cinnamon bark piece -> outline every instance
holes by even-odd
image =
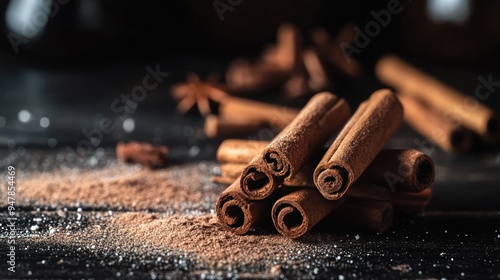
[[[436,112],[427,107],[415,98],[404,94],[398,96],[404,108],[404,120],[416,131],[440,147],[440,148],[449,153],[458,154],[467,152],[471,147],[473,143],[473,133],[462,126],[450,120],[447,120],[447,116],[443,113]]]
[[[385,56],[378,61],[376,68],[376,73],[380,80],[395,88],[402,93],[415,97],[429,105],[432,109],[440,114],[446,114],[449,118],[453,118],[457,123],[478,134],[486,141],[492,144],[497,144],[500,140],[500,123],[498,115],[494,111],[480,103],[474,98],[468,97],[456,90],[446,85],[429,75],[417,69],[395,56]]]
[[[272,216],[273,222],[278,232],[283,235],[290,238],[297,238],[303,235],[319,222],[342,204],[343,200],[334,201],[330,201],[326,199],[319,193],[317,189],[311,188],[303,188],[284,196],[276,201],[272,209]]]
[[[375,158],[371,164],[367,168],[358,181],[369,182],[381,186],[386,186],[393,191],[420,192],[431,185],[434,181],[435,177],[435,167],[432,159],[426,154],[414,149],[383,149]]]
[[[241,235],[246,233],[254,226],[261,222],[264,217],[268,216],[272,205],[272,202],[268,200],[252,201],[246,199],[244,194],[241,191],[239,184],[239,180],[237,179],[225,190],[220,195],[216,203],[216,214],[222,227],[236,234]]]
[[[168,152],[168,148],[165,146],[155,146],[149,143],[132,141],[128,143],[119,142],[116,147],[116,154],[118,159],[123,162],[130,163],[138,163],[150,169],[154,169],[159,168],[166,166],[168,162],[167,158]]]
[[[254,158],[243,172],[241,178],[241,187],[248,197],[253,200],[262,199],[268,196],[287,178],[295,176],[299,171],[322,147],[327,140],[343,126],[350,114],[350,110],[348,104],[342,99],[328,92],[323,92],[315,95],[311,99],[292,122],[292,123],[279,133],[271,143],[267,146],[265,150]]]
[[[402,106],[394,93],[386,89],[382,89],[373,93],[369,99],[361,104],[353,116],[342,130],[328,150],[321,161],[316,168],[314,174],[314,181],[316,186],[326,199],[335,200],[341,198],[349,188],[361,175],[380,151],[386,142],[396,130],[402,122],[403,112]]]

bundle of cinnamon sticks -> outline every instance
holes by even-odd
[[[244,140],[226,140],[219,146],[216,159],[221,163],[221,176],[213,177],[214,181],[231,185],[220,196],[216,205],[216,213],[222,226],[237,234],[244,234],[263,221],[271,219],[278,232],[290,238],[300,237],[321,221],[338,228],[352,226],[383,233],[391,226],[394,210],[412,213],[422,211],[430,200],[431,192],[429,188],[434,179],[434,164],[428,156],[416,150],[383,149],[384,145],[402,122],[403,110],[398,98],[389,89],[375,91],[369,99],[362,103],[352,116],[348,104],[342,99],[328,92],[315,94],[293,120],[271,142]],[[323,147],[329,139],[339,133],[327,151]]]

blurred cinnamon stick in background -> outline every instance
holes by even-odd
[[[491,144],[498,144],[500,137],[500,122],[498,116],[494,111],[480,103],[472,97],[468,97],[456,90],[446,85],[429,75],[417,69],[395,56],[388,55],[379,60],[376,67],[376,74],[380,80],[397,89],[401,94],[405,94],[422,101],[426,104],[434,111],[440,114],[446,115],[450,118],[454,119],[457,123],[478,134],[486,141]]]
[[[235,180],[228,188],[221,193],[216,203],[216,213],[222,227],[223,227],[230,231],[240,235],[246,233],[254,226],[261,222],[268,214],[272,206],[272,201],[268,200],[252,201],[246,199],[244,194],[241,191],[239,184],[239,180]]]
[[[466,129],[461,125],[446,120],[444,113],[440,114],[430,109],[413,97],[402,94],[398,96],[404,108],[404,119],[413,129],[437,145],[446,152],[457,154],[467,152],[472,147],[473,141],[473,136],[472,132]]]

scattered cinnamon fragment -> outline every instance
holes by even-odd
[[[386,89],[375,91],[368,100],[362,103],[349,121],[344,127],[326,153],[314,172],[314,183],[325,198],[333,200],[341,198],[348,189],[361,175],[380,151],[385,143],[401,124],[403,115],[403,109],[395,94]]]
[[[132,163],[138,163],[150,169],[154,169],[163,167],[167,165],[167,161],[168,149],[166,146],[155,146],[149,143],[141,142],[137,142],[133,141],[128,143],[119,142],[116,147],[116,152],[118,159],[123,162]]]

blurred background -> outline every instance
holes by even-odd
[[[364,32],[383,10],[397,10],[385,22],[352,57],[362,66],[361,74],[355,77],[343,76],[333,77],[332,90],[347,99],[353,108],[375,90],[383,86],[374,75],[374,64],[385,53],[396,53],[414,65],[467,95],[472,95],[478,83],[478,76],[491,77],[493,81],[500,81],[500,3],[494,0],[349,1],[303,0],[292,1],[234,0],[197,1],[65,0],[11,0],[0,2],[0,28],[3,32],[0,41],[0,146],[7,151],[22,155],[25,148],[58,149],[83,149],[84,156],[90,156],[100,147],[112,147],[119,141],[138,140],[178,147],[171,152],[210,159],[218,146],[217,140],[210,140],[203,134],[203,118],[194,110],[183,115],[176,111],[176,103],[168,91],[171,85],[185,80],[188,72],[196,72],[203,78],[212,72],[219,73],[222,83],[228,64],[237,57],[257,58],[267,44],[276,42],[276,30],[284,22],[292,23],[300,29],[304,37],[304,44],[311,44],[310,31],[323,26],[333,39],[347,23]],[[446,186],[457,188],[457,182],[463,183],[462,197],[467,200],[471,184],[492,191],[497,183],[500,158],[494,151],[457,157],[437,151],[433,155],[442,174],[437,183],[443,185],[442,192],[436,191],[436,197],[448,195]],[[300,108],[308,98],[288,99],[276,90],[266,90],[245,97]],[[415,147],[414,140],[420,136],[404,125],[391,145],[403,148]],[[136,86],[143,85],[145,75],[152,75],[157,83],[136,103],[127,99]],[[496,110],[500,110],[500,96],[493,91],[486,104]],[[103,133],[99,126],[103,119],[110,120],[111,133]],[[269,140],[273,136],[258,134],[256,138]],[[483,208],[491,207],[483,196]],[[456,177],[455,170],[460,170],[461,178]]]

